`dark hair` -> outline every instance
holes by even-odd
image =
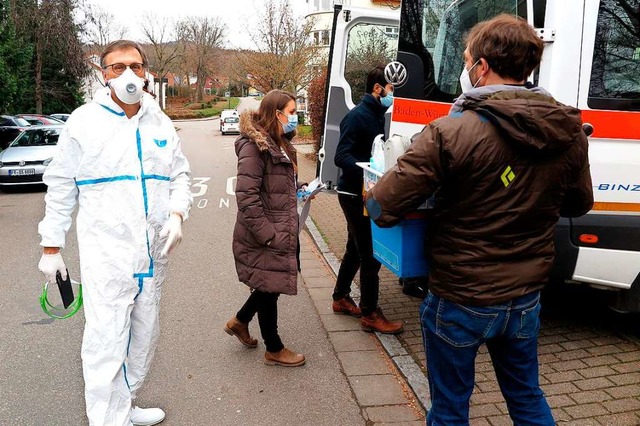
[[[366,83],[365,92],[370,94],[373,93],[373,90],[376,83],[380,85],[384,88],[388,84],[384,76],[384,69],[385,69],[384,65],[379,65],[368,73]]]
[[[492,70],[502,77],[507,77],[519,81],[524,81],[540,63],[544,47],[544,44],[535,31],[524,19],[509,14],[502,14],[490,20],[479,23],[472,28],[466,39],[467,49],[474,63],[481,58],[485,59]]]
[[[291,100],[295,101],[295,96],[291,93],[276,89],[267,93],[261,102],[258,111],[254,114],[254,119],[257,125],[267,133],[279,146],[283,146],[283,140],[281,136],[281,125],[276,116],[277,111],[282,111]]]
[[[133,50],[137,50],[141,56],[143,65],[146,67],[148,66],[148,58],[140,45],[136,42],[128,40],[118,40],[112,42],[107,45],[101,55],[100,60],[100,65],[103,69],[107,65],[104,61],[107,55],[114,52],[118,51]]]

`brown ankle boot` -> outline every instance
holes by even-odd
[[[332,304],[332,308],[334,313],[341,313],[355,317],[359,319],[362,315],[360,308],[357,306],[351,297],[348,295],[338,300],[334,300]]]
[[[289,367],[295,367],[304,365],[306,361],[304,355],[294,352],[286,348],[284,348],[277,352],[265,352],[264,361],[265,365],[277,365]]]
[[[376,331],[385,334],[397,334],[403,332],[403,323],[400,321],[390,321],[385,318],[380,308],[379,308],[371,314],[361,318],[361,326],[363,331],[372,332]]]
[[[235,317],[234,317],[225,324],[224,330],[227,334],[236,336],[243,345],[249,348],[253,348],[257,347],[257,340],[251,337],[248,328],[248,324],[242,323]]]

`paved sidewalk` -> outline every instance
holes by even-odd
[[[590,310],[590,305],[576,306],[584,302],[576,296],[577,292],[570,295],[572,304],[558,309],[561,313],[543,314],[543,321],[539,342],[541,384],[551,406],[557,423],[563,425],[621,425],[640,426],[640,342],[637,332],[621,331],[619,325],[606,310]],[[383,266],[380,275],[380,306],[390,320],[403,320],[406,331],[390,342],[386,336],[380,336],[387,351],[415,391],[421,404],[428,407],[428,392],[425,375],[425,362],[418,311],[421,300],[404,295],[396,277]],[[476,384],[471,401],[471,425],[512,425],[496,380],[488,353],[484,346],[480,351],[476,364]],[[346,243],[346,223],[334,193],[320,193],[313,202],[310,215],[313,225],[316,243],[324,247],[323,254],[335,271],[343,254]],[[349,326],[349,320],[335,319],[329,311],[330,290],[319,288],[312,292],[316,298],[325,297],[326,303],[314,302],[330,332]],[[298,157],[301,180],[310,180],[315,177],[316,163],[300,153]],[[308,152],[308,147],[299,146],[299,152]],[[335,279],[334,274],[328,285],[332,286]],[[629,321],[637,321],[637,317],[630,317]],[[627,329],[637,330],[636,326]]]
[[[424,425],[424,412],[418,403],[415,396],[374,334],[363,332],[360,328],[360,320],[349,316],[334,314],[331,308],[331,296],[335,280],[335,276],[309,235],[304,232],[301,237],[301,273],[302,279],[333,346],[352,391],[367,425]]]

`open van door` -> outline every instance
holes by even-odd
[[[334,17],[328,74],[324,132],[319,153],[318,176],[329,186],[337,184],[340,171],[334,163],[334,159],[339,138],[339,126],[344,117],[360,100],[364,94],[367,74],[378,65],[385,65],[395,58],[398,44],[398,30],[400,14],[399,10],[344,8],[336,6]]]

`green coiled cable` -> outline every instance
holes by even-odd
[[[42,309],[46,314],[52,318],[57,319],[66,319],[71,317],[76,314],[81,307],[83,303],[82,292],[82,285],[73,281],[71,282],[78,285],[79,290],[77,296],[74,300],[68,307],[69,312],[64,315],[58,315],[50,311],[50,309],[58,310],[61,311],[66,309],[64,308],[54,306],[49,302],[48,297],[48,290],[49,282],[46,282],[43,287],[43,290],[40,296],[40,304]]]

